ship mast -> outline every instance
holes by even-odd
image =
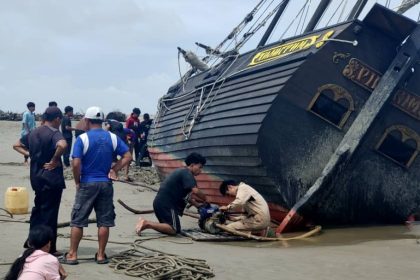
[[[266,43],[277,23],[279,19],[283,13],[289,1],[290,0],[283,0],[280,7],[270,24],[260,41],[258,45],[258,47],[264,46]]]
[[[358,0],[357,2],[351,11],[347,19],[348,20],[352,20],[358,18],[358,17],[362,11],[367,2],[367,0]]]
[[[308,24],[304,32],[305,33],[313,31],[323,14],[327,8],[331,1],[332,0],[322,0],[320,4],[318,6],[314,14]]]

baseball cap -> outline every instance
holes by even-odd
[[[47,108],[44,113],[43,116],[47,121],[51,121],[58,117],[58,118],[62,119],[63,115],[61,110],[57,107],[53,106],[51,106]]]
[[[101,108],[100,107],[92,106],[94,107],[90,107],[87,109],[84,117],[87,119],[98,120],[104,120],[104,114]]]

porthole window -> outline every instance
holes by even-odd
[[[379,142],[376,147],[376,150],[383,155],[395,162],[405,167],[409,167],[415,159],[420,149],[420,136],[416,132],[409,128],[402,125],[394,125],[387,129]]]
[[[314,97],[311,101],[308,107],[308,111],[309,111],[321,118],[337,127],[342,128],[346,122],[352,111],[354,111],[354,102],[350,94],[343,88],[337,85],[333,84],[327,84],[318,88],[317,92]]]

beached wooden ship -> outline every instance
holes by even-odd
[[[158,173],[163,177],[182,165],[185,158],[190,152],[199,152],[208,159],[203,174],[198,177],[199,185],[214,203],[227,203],[226,198],[220,196],[218,189],[221,180],[234,179],[246,182],[258,190],[269,202],[273,219],[281,222],[277,232],[287,231],[308,221],[331,225],[346,224],[401,223],[420,206],[420,68],[419,60],[420,40],[420,27],[418,23],[378,4],[373,7],[361,21],[357,19],[366,1],[358,1],[345,22],[314,30],[321,14],[330,1],[322,1],[303,34],[266,45],[266,40],[289,1],[282,1],[277,7],[275,16],[256,49],[242,54],[233,51],[225,52],[202,45],[209,55],[219,56],[220,62],[209,68],[202,65],[208,58],[197,62],[181,49],[187,60],[192,60],[193,68],[187,73],[161,98],[158,112],[149,137],[149,151]]]

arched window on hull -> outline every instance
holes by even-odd
[[[311,101],[307,109],[309,111],[326,121],[341,129],[343,127],[350,115],[354,110],[354,102],[352,96],[343,88],[337,85],[333,84],[327,84],[318,88],[317,92]]]
[[[420,150],[420,136],[413,130],[405,126],[401,125],[394,125],[388,128],[387,128],[381,139],[375,148],[381,154],[390,159],[398,164],[408,168],[413,162],[416,158]]]

